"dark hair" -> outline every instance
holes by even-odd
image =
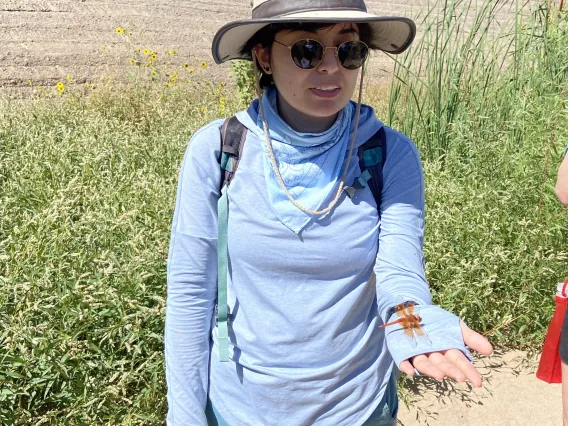
[[[332,27],[337,24],[331,23],[295,22],[297,23],[269,24],[261,29],[251,37],[241,50],[241,54],[249,60],[257,60],[253,58],[251,52],[253,47],[259,44],[263,47],[271,48],[274,42],[276,34],[281,31],[316,31],[322,29]],[[370,49],[378,49],[372,44],[373,33],[371,26],[365,23],[357,24],[359,32],[359,39],[367,44]],[[265,73],[259,65],[259,69],[261,73],[260,86],[263,89],[274,85],[273,76]]]

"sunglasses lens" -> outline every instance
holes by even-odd
[[[313,69],[322,61],[324,48],[320,43],[314,40],[301,40],[293,44],[291,50],[292,59],[297,66],[303,69]]]
[[[358,41],[349,41],[351,42],[346,42],[340,45],[338,49],[338,56],[339,60],[343,67],[350,70],[354,70],[360,68],[364,63],[369,53],[369,49],[365,43]]]

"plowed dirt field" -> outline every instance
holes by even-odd
[[[136,48],[146,48],[159,52],[160,60],[168,49],[177,50],[177,55],[165,58],[171,63],[179,65],[196,59],[211,62],[210,46],[216,30],[225,23],[237,19],[245,19],[250,16],[250,0],[215,0],[201,1],[159,0],[0,0],[0,87],[16,89],[29,87],[30,81],[35,85],[52,85],[70,75],[76,83],[81,83],[100,76],[113,75],[121,78],[130,65],[129,59]],[[370,11],[379,14],[418,17],[427,1],[403,2],[370,0],[366,2]],[[387,79],[392,71],[393,62],[378,52],[373,58],[369,73],[372,80]],[[506,21],[511,19],[511,1],[507,0],[498,20]],[[211,66],[211,73],[226,75],[229,66]],[[116,33],[118,26],[133,34],[131,42]]]

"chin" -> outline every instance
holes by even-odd
[[[312,107],[308,108],[303,112],[307,115],[319,118],[324,118],[333,116],[340,112],[345,106],[348,102],[338,104],[337,102],[329,103],[326,105],[322,105],[321,103],[317,104]]]

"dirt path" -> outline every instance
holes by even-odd
[[[421,378],[417,379],[411,389],[411,405],[408,409],[402,402],[398,414],[399,426],[427,425],[432,426],[538,426],[561,426],[561,389],[559,384],[550,385],[536,378],[535,373],[539,360],[521,351],[511,351],[475,361],[484,378],[484,387],[479,390],[472,390],[465,384],[445,382],[439,385],[434,381]]]

